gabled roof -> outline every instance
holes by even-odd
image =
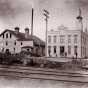
[[[32,35],[34,36],[29,35],[28,38],[25,38],[25,33],[19,32],[20,33],[16,33],[16,32],[12,30],[7,29],[1,33],[0,36],[4,34],[4,33],[8,31],[12,34],[17,38],[17,41],[29,41],[33,40],[35,45],[38,45],[45,46],[45,42],[36,36]]]

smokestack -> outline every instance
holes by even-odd
[[[34,13],[34,9],[32,7],[32,13],[31,24],[31,34],[33,37],[33,21]]]

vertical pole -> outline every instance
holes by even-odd
[[[47,44],[47,31],[48,27],[47,29],[48,25],[48,23],[47,16],[45,20],[46,20],[46,58],[47,56],[47,47],[48,49]]]
[[[33,21],[34,9],[32,7],[32,13],[31,24],[31,34],[33,37]]]
[[[48,17],[49,13],[47,10],[44,10],[44,14],[46,23],[46,27],[45,38],[46,43],[45,44],[45,55],[47,58],[47,35],[48,25],[48,21],[49,15]]]

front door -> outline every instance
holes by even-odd
[[[6,49],[5,53],[7,54],[11,54],[10,53],[9,49]]]
[[[64,46],[60,46],[60,56],[64,56],[65,51],[65,47]]]

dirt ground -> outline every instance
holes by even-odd
[[[86,83],[76,83],[70,82],[56,81],[45,80],[33,79],[17,79],[11,78],[7,77],[9,78],[0,77],[0,88],[88,88],[88,84]]]

